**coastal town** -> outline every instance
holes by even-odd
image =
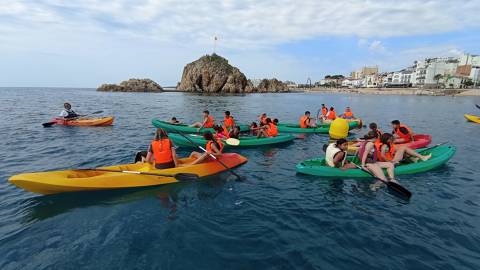
[[[412,66],[407,67],[398,71],[386,72],[380,72],[379,66],[365,66],[358,70],[351,72],[350,76],[338,75],[328,75],[323,79],[314,84],[315,87],[332,88],[415,88],[432,90],[437,89],[457,89],[480,88],[480,55],[473,55],[464,53],[458,56],[452,57],[430,58],[415,61]]]

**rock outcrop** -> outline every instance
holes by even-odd
[[[248,83],[246,76],[237,68],[229,64],[227,59],[215,54],[210,55],[206,55],[195,61],[186,65],[183,72],[181,81],[176,90],[187,91],[192,91],[210,93],[244,93]]]
[[[288,85],[285,83],[275,78],[271,79],[262,79],[257,87],[253,87],[253,84],[249,83],[252,85],[251,92],[257,92],[261,93],[270,92],[288,92],[289,90]]]
[[[122,81],[119,85],[115,84],[103,84],[97,88],[97,91],[116,92],[161,92],[163,91],[162,87],[151,79],[130,79],[126,81]]]

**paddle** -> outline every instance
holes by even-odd
[[[240,140],[235,138],[228,138],[225,142],[229,145],[234,146],[238,146],[240,144]]]
[[[387,187],[396,192],[400,194],[408,199],[412,196],[412,193],[404,187],[399,184],[395,182],[390,181],[386,181],[374,175],[373,173],[368,170],[366,170],[360,166],[356,164],[355,165],[356,167],[361,170],[369,174],[376,179],[381,181],[387,185]]]
[[[209,153],[208,152],[206,149],[201,146],[198,145],[198,146],[187,136],[181,132],[173,128],[171,129],[176,131],[175,132],[179,134],[186,139],[194,146],[196,146],[206,153],[211,157],[218,162],[225,168],[233,175],[237,177],[237,180],[241,180],[242,179],[239,175],[232,171],[232,169],[230,168],[221,161],[216,157],[213,154]]]
[[[88,114],[84,115],[80,115],[77,117],[75,117],[67,120],[72,120],[78,118],[78,117],[82,117],[90,115],[95,114],[103,113],[103,111],[98,111]],[[48,123],[43,123],[42,126],[46,128],[46,127],[50,127],[54,125],[55,124],[57,123],[55,122],[46,122]]]
[[[479,109],[480,109],[480,105],[476,104],[475,106]]]
[[[144,175],[157,176],[168,177],[172,177],[179,181],[191,181],[198,180],[199,176],[195,174],[189,173],[166,174],[162,174],[145,172],[136,171],[118,170],[114,170],[95,168],[90,168],[88,169],[79,169],[82,170],[92,170],[96,171],[115,172],[120,173],[135,174]]]

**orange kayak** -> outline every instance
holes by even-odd
[[[71,120],[67,120],[59,118],[56,118],[51,121],[56,123],[55,124],[59,125],[72,126],[108,126],[113,124],[114,118],[115,117],[109,116],[108,117],[96,118],[86,118]]]
[[[8,181],[20,188],[31,192],[43,194],[53,194],[58,193],[117,189],[154,186],[179,182],[175,177],[165,176],[157,176],[152,174],[161,174],[172,175],[180,173],[189,173],[204,177],[220,173],[226,170],[220,163],[214,160],[207,160],[206,162],[194,165],[185,165],[194,160],[189,158],[179,159],[180,167],[159,170],[154,168],[150,163],[141,163],[118,165],[98,168],[98,169],[128,171],[131,173],[119,172],[109,172],[93,170],[70,170],[30,173],[19,174],[11,177]],[[231,169],[247,162],[247,158],[235,153],[224,153],[218,159]],[[140,174],[131,174],[134,172],[150,173],[151,175]]]

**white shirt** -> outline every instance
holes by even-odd
[[[325,158],[327,165],[331,167],[335,167],[334,160],[335,155],[340,152],[342,152],[342,150],[336,147],[335,143],[331,143],[327,148],[326,150],[326,154]],[[343,160],[342,161],[342,167],[344,163],[346,158],[346,155],[345,155]]]
[[[64,118],[68,116],[69,114],[69,112],[65,109],[63,109],[59,115],[59,116]],[[76,113],[72,110],[70,110],[70,113]]]

